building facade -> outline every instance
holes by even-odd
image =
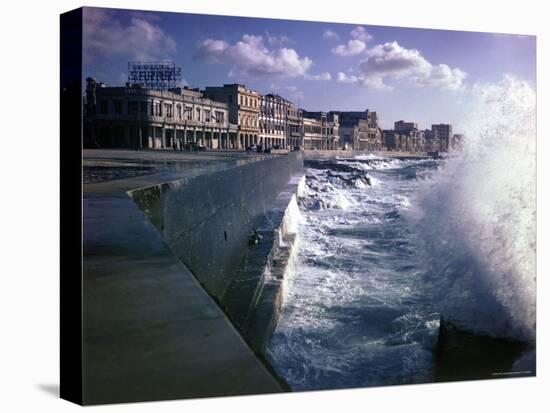
[[[329,114],[319,111],[315,112],[303,111],[303,128],[302,149],[306,149],[331,150],[339,148],[339,118],[337,114]]]
[[[260,129],[260,139],[259,144],[265,148],[272,148],[282,149],[287,148],[287,138],[288,112],[291,104],[292,103],[278,95],[272,94],[269,94],[260,96],[260,113],[259,117]]]
[[[381,149],[382,143],[382,135],[380,125],[380,119],[378,113],[367,109],[364,111],[333,111],[328,113],[338,115],[340,124],[339,131],[340,145],[342,149],[369,150],[377,150]]]
[[[440,151],[448,151],[451,146],[452,142],[453,134],[453,128],[451,124],[432,124],[432,128],[433,138],[438,142]]]
[[[108,87],[92,78],[88,78],[85,102],[84,131],[86,146],[91,147],[171,149],[183,149],[186,143],[199,143],[211,149],[231,148],[235,146],[238,126],[230,124],[227,105],[204,97],[198,89],[178,88],[167,90],[156,90],[145,88],[140,85],[128,84],[124,87]]]
[[[253,145],[258,145],[260,138],[260,123],[259,119],[260,113],[260,94],[253,90],[247,89],[243,84],[226,84],[219,87],[206,87],[204,91],[205,96],[215,101],[221,102],[227,105],[229,110],[229,122],[237,125],[238,129],[237,136],[237,149],[243,149]]]
[[[287,144],[290,149],[296,149],[302,146],[303,142],[303,131],[304,127],[303,120],[303,110],[294,105],[291,101],[287,109],[287,123],[286,127],[287,139]]]
[[[394,122],[394,130],[399,133],[402,132],[407,132],[414,129],[418,130],[418,124],[414,122],[408,122],[401,120]]]
[[[379,113],[371,111],[352,111],[312,112],[301,109],[285,98],[275,94],[262,95],[239,84],[228,84],[218,87],[207,87],[204,91],[183,87],[166,90],[154,90],[139,84],[128,84],[120,87],[109,87],[92,78],[88,78],[84,106],[84,146],[89,147],[172,149],[194,148],[197,144],[212,149],[228,149],[241,150],[253,145],[260,145],[265,148],[334,150],[339,149],[369,150],[373,151],[385,149],[398,151],[421,152],[447,151],[452,147],[459,147],[464,138],[461,134],[453,134],[452,124],[433,124],[430,130],[419,130],[417,123],[401,120],[394,122],[394,129],[381,131]]]

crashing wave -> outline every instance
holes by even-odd
[[[461,328],[480,334],[531,341],[535,340],[536,258],[536,156],[535,93],[527,83],[508,77],[502,83],[475,87],[474,93],[479,99],[470,110],[476,121],[468,122],[463,150],[452,153],[439,172],[423,182],[408,212],[410,221],[417,228],[418,244],[422,245],[428,269],[425,280],[432,284],[442,316]]]

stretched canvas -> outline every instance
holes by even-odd
[[[83,7],[61,15],[61,396],[80,405],[290,392],[535,376],[536,366],[536,38],[528,35],[379,26],[365,18],[364,24],[354,24]]]

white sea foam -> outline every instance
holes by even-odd
[[[429,271],[427,281],[432,281],[443,316],[471,331],[487,334],[529,340],[535,339],[536,191],[536,152],[535,93],[527,83],[507,76],[503,81],[497,84],[476,86],[473,91],[478,100],[471,108],[472,119],[466,124],[463,150],[452,153],[439,172],[422,183],[407,216],[418,229],[418,242],[423,245]]]

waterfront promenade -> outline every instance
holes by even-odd
[[[186,153],[163,151],[85,150],[83,154],[84,172],[83,199],[83,253],[84,257],[83,280],[83,339],[84,403],[89,404],[281,392],[285,388],[248,346],[223,312],[182,262],[173,254],[160,233],[127,193],[132,190],[171,181],[231,170],[240,166],[279,156],[224,152]]]
[[[219,305],[220,298],[227,298],[227,282],[234,272],[230,264],[239,260],[254,214],[265,214],[279,192],[286,190],[290,164],[301,171],[301,158],[352,157],[365,152],[339,151],[312,151],[265,154],[240,151],[181,152],[177,151],[83,150],[83,250],[84,400],[85,404],[282,392],[288,389],[261,357],[254,353]],[[185,258],[195,266],[184,265]],[[398,153],[403,157],[414,154]]]

